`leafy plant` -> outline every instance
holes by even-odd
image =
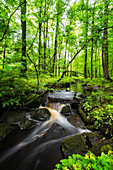
[[[108,95],[108,93],[101,91],[97,91],[99,92],[92,92],[92,94],[91,95],[87,97],[86,101],[83,105],[85,113],[86,111],[87,117],[90,121],[90,122],[94,123],[94,125],[96,129],[100,129],[107,134],[113,135],[113,129],[112,125],[113,121],[113,98],[112,93]]]
[[[68,157],[68,159],[64,159],[60,161],[61,163],[56,164],[56,169],[53,170],[103,170],[101,169],[107,170],[111,170],[113,167],[113,153],[109,155],[107,155],[103,153],[102,152],[101,156],[96,157],[93,153],[89,152],[84,156],[83,156],[76,154],[78,155],[73,154],[73,155]]]

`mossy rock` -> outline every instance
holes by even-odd
[[[78,108],[81,119],[86,123],[84,124],[89,124],[90,122],[85,113],[81,108],[81,105],[79,103]]]
[[[32,115],[32,118],[38,120],[45,121],[49,119],[50,119],[51,114],[47,108],[41,107],[43,108],[40,108],[36,109]]]
[[[100,139],[99,134],[98,134],[94,132],[89,132],[91,133],[86,132],[82,133],[83,136],[85,141],[89,148],[90,147],[91,148],[94,144],[98,143]]]
[[[97,130],[95,126],[96,125],[91,124],[93,125],[87,125],[86,128],[92,131],[93,131]]]
[[[66,158],[71,155],[73,154],[77,154],[84,155],[86,154],[88,150],[84,141],[84,140],[83,136],[79,134],[80,135],[77,135],[70,137],[66,139],[61,142],[62,146],[62,151],[65,158]]]
[[[85,126],[84,122],[83,122],[78,114],[75,114],[71,116],[67,119],[71,124],[77,128],[87,129],[85,127]]]
[[[8,112],[4,112],[4,113],[1,118],[2,121],[10,124],[17,124],[26,116],[26,112],[22,111],[17,112],[19,111],[10,111]]]
[[[62,115],[66,116],[71,115],[71,108],[69,104],[67,104],[63,106],[60,112]]]
[[[30,120],[26,117],[24,117],[18,124],[21,130],[28,129],[30,129],[36,126],[37,125],[41,126],[39,125],[42,123],[32,120]]]
[[[14,130],[14,127],[6,123],[0,123],[0,141],[2,141],[10,132]]]
[[[93,145],[93,147],[91,148],[91,152],[94,153],[96,156],[100,156],[101,155],[102,149],[104,151],[104,150],[107,150],[109,144],[110,148],[112,147],[113,148],[113,140],[112,139],[108,139],[108,140],[103,140],[104,141],[98,142],[97,144]],[[107,147],[106,146],[107,146]],[[106,149],[105,149],[106,148]]]

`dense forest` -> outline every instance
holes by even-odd
[[[53,1],[55,0],[23,1],[4,1],[6,0],[0,2],[0,44],[1,42],[0,51],[0,64],[1,80],[11,83],[19,88],[20,81],[24,82],[26,78],[26,80],[32,79],[32,80],[36,79],[35,83],[38,90],[43,84],[43,77],[57,77],[63,75],[68,76],[82,76],[85,78],[90,77],[91,79],[96,78],[104,78],[108,80],[111,80],[113,76],[113,65],[112,52],[113,36],[112,32],[113,26],[112,19],[113,21],[113,2],[109,0],[99,1],[88,1],[80,0],[75,2],[67,0],[61,0]],[[7,91],[2,91],[5,87],[1,87],[1,97],[10,89],[10,93],[13,93],[13,89],[17,87],[9,87],[5,83]],[[11,101],[10,104],[11,104],[15,101]],[[5,108],[5,102],[4,105]]]
[[[84,89],[88,89],[90,93],[82,104],[83,110],[86,114],[87,119],[93,121],[96,130],[101,130],[104,135],[103,140],[106,135],[111,141],[109,150],[113,152],[113,137],[112,139],[113,129],[112,125],[113,121],[113,41],[113,0],[12,0],[1,0],[0,3],[0,111],[1,109],[0,119],[5,111],[16,110],[20,110],[33,102],[40,103],[44,95],[49,91],[53,91],[64,84],[65,86],[68,84],[76,84],[76,79],[83,83]],[[91,159],[91,156],[98,162],[97,158],[90,153],[85,156]],[[57,166],[58,170],[62,169],[62,165],[58,164]],[[80,158],[81,160],[84,158],[73,156],[76,161]],[[104,160],[109,159],[104,155],[102,155]],[[112,160],[109,153],[108,157],[112,163]],[[76,165],[75,170],[79,165],[79,161]],[[71,156],[68,160],[72,161]],[[0,120],[1,123],[4,120]]]

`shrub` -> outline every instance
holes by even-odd
[[[113,168],[113,153],[109,155],[107,155],[103,153],[102,152],[101,156],[96,157],[95,155],[90,152],[89,152],[84,156],[83,156],[76,154],[78,155],[73,154],[73,155],[68,157],[68,159],[63,159],[60,161],[61,163],[56,164],[56,169],[53,170],[112,170]]]

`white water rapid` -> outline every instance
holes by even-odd
[[[39,127],[34,128],[32,132],[20,142],[5,152],[0,155],[0,164],[4,162],[8,159],[16,154],[17,152],[22,152],[22,154],[23,156],[24,151],[21,150],[26,150],[29,145],[33,145],[34,146],[29,148],[27,152],[28,153],[25,157],[23,162],[23,159],[20,164],[19,162],[18,168],[14,169],[15,170],[25,168],[26,170],[30,168],[27,167],[30,167],[30,163],[32,163],[37,155],[38,154],[40,155],[37,162],[37,167],[40,163],[40,157],[42,156],[42,152],[43,152],[48,149],[52,145],[53,147],[55,143],[57,143],[66,138],[73,135],[82,133],[83,132],[87,130],[84,130],[76,128],[67,121],[66,117],[62,116],[60,113],[61,110],[64,105],[62,105],[58,103],[56,105],[51,103],[49,103],[48,107],[39,107],[42,108],[47,108],[51,114],[51,115],[50,119],[46,121]],[[46,135],[49,133],[47,133],[51,128],[53,124],[56,124],[60,125],[61,128],[64,129],[65,133],[57,138],[56,138],[55,131],[55,129],[51,135],[52,135],[51,138]],[[55,137],[52,138],[52,136],[55,136]],[[35,141],[37,144],[36,146]],[[2,169],[5,170],[5,168]],[[18,162],[17,159],[16,161]],[[39,142],[38,140],[39,138]],[[34,145],[35,143],[35,146]]]

